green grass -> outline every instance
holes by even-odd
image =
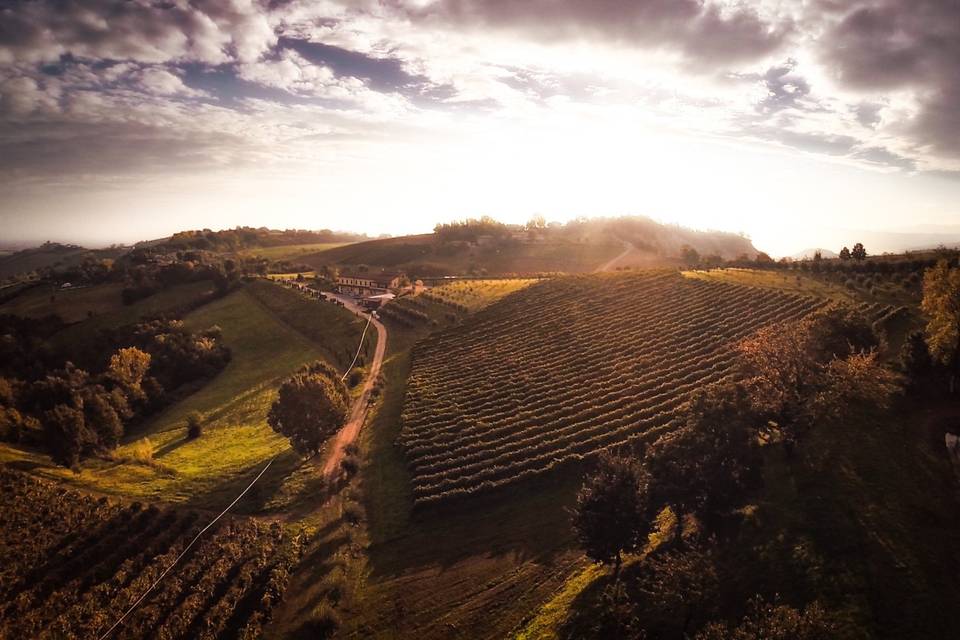
[[[155,294],[129,305],[123,305],[117,294],[116,304],[111,301],[107,310],[65,328],[52,337],[51,342],[53,346],[71,349],[73,345],[82,345],[101,330],[116,328],[124,325],[136,323],[145,318],[172,313],[193,301],[197,300],[212,293],[215,288],[209,280],[179,285],[162,290]]]
[[[198,391],[171,406],[133,432],[115,454],[117,461],[91,460],[76,474],[46,462],[34,471],[95,490],[171,502],[189,502],[200,506],[220,504],[272,456],[282,454],[264,483],[267,488],[259,503],[268,503],[271,491],[279,491],[282,478],[293,472],[300,462],[290,451],[286,439],[274,433],[266,423],[266,415],[274,399],[279,382],[302,364],[325,356],[329,351],[347,346],[313,341],[282,322],[247,290],[241,289],[186,316],[187,327],[196,330],[218,324],[234,357],[222,372]],[[330,304],[324,320],[335,324],[326,335],[357,343],[363,325],[347,312]],[[154,466],[125,461],[142,443],[145,437],[155,446]],[[203,416],[203,436],[189,442],[185,437],[185,417],[195,410]],[[31,457],[7,450],[1,457],[7,459]]]

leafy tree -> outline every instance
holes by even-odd
[[[847,261],[851,259],[851,253],[848,247],[844,246],[839,253],[839,259],[843,261]]]
[[[863,315],[846,305],[833,305],[808,317],[804,322],[804,329],[808,334],[809,347],[812,351],[812,355],[818,362],[827,362],[833,358],[844,358],[854,353],[862,353],[878,349],[881,345],[881,340],[871,325]]]
[[[83,411],[66,404],[57,404],[51,409],[45,412],[42,422],[47,447],[54,461],[66,467],[76,467],[83,453],[96,443],[96,436],[90,432],[85,423]]]
[[[929,319],[925,331],[929,349],[933,359],[950,369],[950,393],[955,392],[956,380],[960,366],[960,268],[951,268],[946,260],[940,260],[935,266],[924,272],[922,309]]]
[[[714,532],[732,510],[744,504],[746,492],[759,485],[760,460],[756,442],[757,425],[763,421],[753,408],[745,387],[741,384],[729,383],[712,386],[694,396],[690,403],[687,424],[661,438],[646,451],[645,465],[650,475],[650,501],[655,511],[669,505],[676,513],[695,515]]]
[[[107,376],[120,386],[130,398],[139,400],[145,398],[141,385],[149,369],[151,361],[151,355],[135,347],[121,348],[111,357],[108,369]]]
[[[700,255],[698,251],[691,246],[685,244],[681,249],[681,259],[686,265],[691,267],[699,265],[700,261]]]
[[[853,354],[846,358],[837,358],[830,361],[825,367],[823,389],[815,399],[820,416],[840,419],[854,407],[872,410],[886,410],[890,408],[894,397],[900,392],[900,376],[880,364],[875,352]]]
[[[347,391],[334,370],[324,362],[320,361],[312,365],[305,366],[281,385],[277,400],[272,404],[267,421],[274,430],[288,437],[294,450],[302,455],[311,456],[317,453],[328,438],[337,432],[346,418],[349,405]]]
[[[596,471],[587,478],[577,497],[576,505],[573,511],[573,525],[579,544],[589,558],[599,563],[613,563],[615,576],[619,574],[623,553],[635,551],[643,545],[649,531],[648,496],[648,475],[635,461],[603,452],[598,461]]]
[[[675,551],[654,555],[646,560],[646,576],[639,580],[638,585],[644,609],[642,617],[649,629],[659,627],[660,632],[653,637],[686,637],[691,626],[695,628],[705,622],[716,607],[720,592],[720,581],[711,553],[707,550],[693,549],[681,552]]]
[[[862,243],[857,242],[854,246],[851,252],[851,256],[854,260],[861,261],[867,257],[867,253]]]
[[[836,620],[817,603],[810,604],[801,611],[787,605],[766,603],[758,597],[751,601],[748,613],[737,627],[731,628],[725,623],[713,623],[708,625],[695,636],[695,640],[832,640],[838,636],[840,630]]]
[[[81,394],[85,426],[95,433],[98,448],[112,449],[118,445],[124,432],[124,426],[119,413],[111,402],[112,397],[102,385],[91,385],[83,389]]]
[[[767,416],[775,427],[770,433],[778,434],[790,452],[806,433],[819,419],[839,416],[850,404],[888,406],[893,394],[898,390],[898,377],[881,365],[874,355],[879,339],[862,317],[843,309],[834,308],[802,321],[763,328],[740,345],[741,358],[747,374],[746,384],[754,409],[760,414]]]

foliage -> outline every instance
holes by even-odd
[[[851,252],[851,256],[854,260],[859,261],[863,261],[867,257],[867,253],[862,243],[857,242],[854,246]]]
[[[683,515],[690,514],[703,521],[714,532],[732,510],[742,505],[746,493],[759,485],[760,462],[756,434],[764,419],[753,407],[746,390],[742,384],[728,383],[712,386],[694,396],[689,406],[687,421],[684,426],[662,437],[649,447],[643,462],[650,475],[651,503],[656,511],[668,506]]]
[[[747,379],[745,383],[756,411],[768,418],[790,451],[819,420],[839,416],[852,405],[886,407],[899,389],[899,378],[877,361],[875,348],[881,343],[864,319],[846,309],[831,308],[798,322],[766,327],[740,344],[740,352]]]
[[[293,449],[305,456],[315,455],[327,440],[339,430],[346,418],[349,406],[348,394],[336,371],[324,361],[318,361],[313,364],[304,366],[280,386],[277,399],[272,406],[267,421],[274,430],[289,438]]]
[[[837,637],[839,627],[831,615],[818,603],[811,604],[799,611],[787,605],[767,603],[758,597],[751,601],[749,613],[738,626],[732,628],[725,623],[711,623],[695,636],[695,640],[832,640]]]
[[[846,261],[851,259],[851,253],[848,247],[844,246],[839,253],[839,259],[842,261]]]
[[[951,268],[946,260],[940,260],[936,266],[926,271],[924,275],[922,308],[928,319],[926,330],[927,343],[933,359],[952,369],[951,390],[953,389],[953,381],[960,366],[960,268]]]
[[[648,478],[646,472],[634,461],[604,453],[599,457],[595,473],[589,476],[578,494],[573,514],[573,525],[579,544],[589,558],[599,563],[613,563],[618,572],[622,559],[622,553],[635,551],[645,543],[649,525],[648,502]]]
[[[198,412],[194,411],[187,415],[186,421],[187,437],[188,439],[193,440],[199,438],[202,434],[203,429],[202,422],[202,415]]]
[[[454,221],[450,223],[439,223],[434,228],[434,234],[440,242],[464,241],[475,242],[482,236],[504,237],[509,234],[508,226],[488,216],[483,216],[477,220],[472,218],[461,221]]]

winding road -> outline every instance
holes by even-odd
[[[325,292],[328,297],[335,298],[344,304],[345,308],[358,315],[365,318],[369,317],[371,324],[377,329],[377,342],[374,356],[371,363],[360,394],[351,409],[347,423],[340,430],[333,441],[322,471],[324,476],[332,479],[337,473],[345,454],[345,448],[354,441],[359,434],[366,417],[373,388],[380,373],[387,343],[387,331],[385,327],[380,321],[373,317],[347,297]]]
[[[603,272],[613,270],[615,264],[625,258],[635,250],[634,246],[629,242],[623,240],[624,247],[624,251],[597,268],[594,272]]]

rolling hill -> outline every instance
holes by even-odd
[[[748,238],[729,233],[693,230],[636,217],[581,221],[531,230],[503,225],[502,234],[497,236],[475,235],[469,240],[444,240],[437,234],[425,234],[360,242],[298,257],[299,261],[318,269],[336,266],[348,269],[360,267],[403,271],[414,277],[434,277],[448,275],[495,275],[592,272],[605,266],[609,268],[675,266],[682,264],[682,253],[688,246],[704,257],[713,256],[729,260],[741,258],[754,259],[759,253]]]
[[[669,427],[692,391],[733,374],[734,356],[730,346],[763,326],[804,316],[828,303],[825,299],[684,277],[676,272],[637,272],[556,278],[523,289],[482,310],[467,321],[416,345],[407,391],[400,439],[411,468],[414,498],[418,504],[431,504],[515,483],[600,450],[636,438],[651,439]]]

